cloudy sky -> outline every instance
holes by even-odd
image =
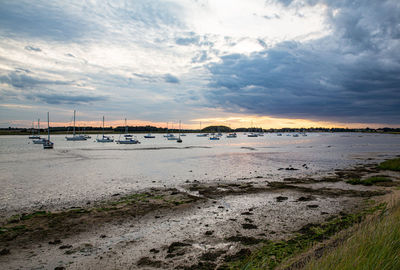
[[[171,0],[167,1],[145,0],[82,1],[2,0],[0,6],[0,127],[17,126],[30,126],[32,120],[44,117],[48,110],[55,124],[64,124],[72,120],[73,109],[77,110],[80,124],[96,124],[104,114],[109,124],[121,124],[126,117],[130,124],[153,124],[161,126],[168,122],[183,121],[187,127],[198,127],[198,122],[203,120],[203,124],[228,124],[234,127],[255,125],[264,127],[307,126],[400,126],[400,0],[300,0]]]

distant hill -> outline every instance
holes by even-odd
[[[210,126],[203,128],[201,131],[201,132],[208,133],[226,132],[231,132],[232,130],[232,129],[226,126]]]

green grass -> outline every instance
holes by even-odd
[[[300,230],[298,235],[286,241],[267,241],[263,243],[262,247],[248,257],[225,265],[222,269],[273,269],[281,263],[291,257],[307,249],[316,243],[327,239],[338,232],[342,230],[350,227],[354,224],[361,222],[367,214],[370,214],[378,210],[385,211],[386,207],[386,204],[380,204],[356,214],[350,214],[344,215],[334,218],[327,222],[322,224],[310,224],[304,227]]]
[[[10,232],[16,234],[25,232],[27,229],[25,225],[17,225],[19,226],[8,227],[6,228],[0,227],[0,235],[3,234]]]
[[[400,269],[400,205],[398,205],[390,212],[367,221],[359,226],[355,232],[351,237],[336,248],[325,253],[325,255],[319,259],[314,259],[310,261],[304,269],[333,269],[355,270],[362,269]]]
[[[347,179],[346,183],[354,185],[358,185],[371,186],[378,183],[391,182],[393,182],[390,178],[382,176],[374,176],[362,180],[357,178],[348,180]]]
[[[388,160],[381,163],[378,166],[379,169],[388,170],[396,171],[400,171],[400,158],[396,158],[394,159]]]

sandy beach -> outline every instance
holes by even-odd
[[[320,224],[336,217],[343,217],[373,206],[373,202],[390,193],[392,189],[400,183],[400,176],[398,172],[384,171],[377,169],[376,163],[371,163],[333,171],[328,175],[296,178],[296,171],[289,167],[282,170],[293,171],[293,177],[288,177],[280,181],[271,181],[270,176],[261,176],[242,178],[235,181],[220,181],[212,183],[189,181],[179,189],[173,188],[152,188],[133,194],[114,194],[104,201],[88,201],[86,206],[51,212],[44,208],[38,211],[17,215],[2,221],[0,240],[0,264],[3,269],[218,269],[225,269],[269,241],[289,240],[304,231],[311,224]],[[357,178],[367,178],[375,175],[390,177],[394,182],[370,186],[347,184],[347,180]]]

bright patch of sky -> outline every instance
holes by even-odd
[[[230,0],[220,0],[218,1],[197,1],[195,6],[194,4],[187,5],[187,12],[185,15],[185,21],[195,32],[201,35],[215,35],[219,37],[228,37],[228,41],[234,39],[238,44],[232,47],[229,42],[221,43],[220,46],[230,52],[234,52],[241,53],[245,52],[249,53],[263,49],[265,47],[258,41],[260,40],[270,47],[285,40],[291,40],[304,41],[308,39],[319,37],[324,35],[329,31],[324,22],[324,18],[326,10],[325,6],[321,4],[313,6],[299,6],[295,8],[287,8],[278,2],[274,1],[256,0],[252,1]]]

